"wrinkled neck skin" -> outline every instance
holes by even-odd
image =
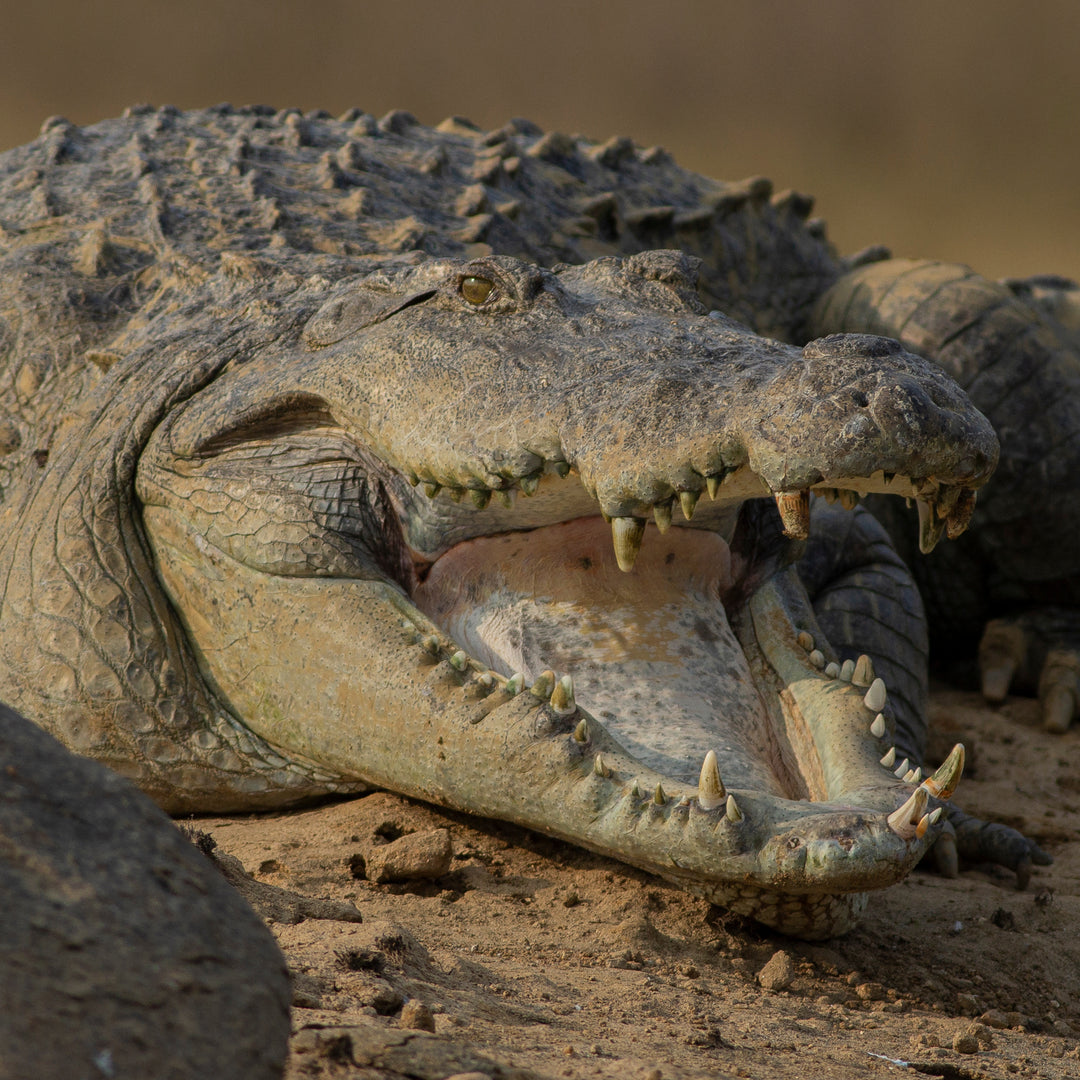
[[[208,688],[242,723],[289,757],[472,813],[510,820],[632,863],[787,933],[821,938],[849,927],[871,891],[902,879],[936,834],[931,798],[950,794],[959,770],[953,759],[930,779],[892,774],[885,689],[866,664],[841,674],[791,563],[797,545],[780,534],[806,536],[810,489],[906,494],[940,507],[941,526],[992,468],[997,446],[984,421],[932,367],[879,338],[822,339],[801,350],[762,340],[697,305],[685,257],[653,253],[550,273],[512,260],[436,261],[341,284],[298,336],[285,337],[225,372],[159,424],[138,466],[137,489],[159,577],[179,616]]]

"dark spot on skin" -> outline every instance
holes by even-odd
[[[836,841],[845,851],[849,851],[853,848],[855,841],[851,833],[845,830],[838,833],[836,837]]]
[[[791,850],[798,849],[801,845],[801,838],[793,836],[786,841],[786,846]]]
[[[675,561],[675,552],[669,552],[665,559],[665,565],[672,565]]]
[[[695,620],[694,631],[701,640],[711,642],[717,640],[717,636],[714,632],[703,619],[699,618]]]
[[[592,564],[592,560],[587,556],[580,558],[580,564],[583,570],[587,571],[591,569]]]

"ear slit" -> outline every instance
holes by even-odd
[[[336,297],[325,304],[312,317],[303,331],[302,339],[309,348],[315,349],[332,345],[360,330],[377,324],[412,306],[426,301],[437,293],[438,289],[427,289],[399,300],[401,294],[367,288],[360,284],[344,295]]]

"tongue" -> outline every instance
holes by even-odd
[[[693,783],[707,751],[714,748],[724,765],[723,780],[728,786],[782,794],[773,775],[766,713],[719,598],[730,579],[730,551],[721,537],[704,530],[672,527],[664,536],[652,530],[631,573],[622,572],[615,563],[610,527],[599,517],[463,542],[439,558],[416,593],[413,601],[475,658],[507,676],[521,670],[530,682],[546,669],[573,676],[577,702],[603,722],[631,753],[656,770]]]

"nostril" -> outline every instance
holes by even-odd
[[[869,400],[867,396],[863,391],[856,390],[851,393],[851,399],[854,405],[860,408],[864,408],[868,406]]]

